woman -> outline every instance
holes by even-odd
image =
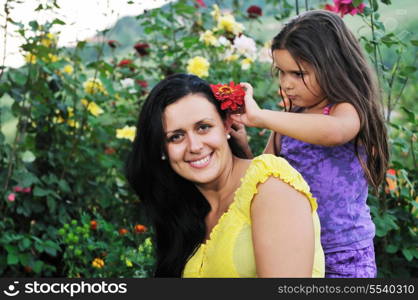
[[[322,248],[319,239],[320,228],[316,212],[316,203],[302,177],[284,160],[271,155],[263,155],[248,161],[231,136],[231,121],[226,112],[222,111],[208,84],[196,76],[183,74],[168,77],[155,86],[149,95],[140,113],[136,136],[127,166],[127,178],[144,205],[154,226],[157,261],[155,277],[322,277],[324,264]]]

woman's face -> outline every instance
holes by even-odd
[[[174,171],[184,178],[198,184],[211,183],[220,177],[228,163],[232,155],[227,140],[227,129],[214,105],[210,102],[201,94],[190,94],[167,106],[163,114],[163,126],[165,131],[166,147],[169,162]]]

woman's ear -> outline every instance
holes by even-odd
[[[228,133],[231,131],[231,127],[233,123],[234,122],[230,116],[231,115],[228,115],[225,120],[224,123],[225,128],[225,132]]]

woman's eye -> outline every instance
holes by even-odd
[[[302,72],[295,72],[294,74],[298,77],[303,77],[304,75],[304,73]]]
[[[201,124],[200,126],[199,124],[198,131],[201,132],[206,132],[213,126],[206,124]]]
[[[182,139],[183,135],[179,134],[175,134],[171,136],[168,139],[169,142],[174,142],[172,143],[180,142]]]

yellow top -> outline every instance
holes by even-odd
[[[212,231],[208,240],[199,246],[188,260],[183,271],[183,277],[243,277],[248,278],[257,277],[251,230],[251,202],[257,192],[257,185],[264,182],[271,176],[276,177],[289,184],[307,197],[311,205],[315,236],[315,250],[312,277],[324,277],[324,255],[320,240],[320,225],[317,213],[317,203],[310,192],[309,187],[300,174],[284,159],[270,154],[264,154],[253,159],[244,176],[241,180],[241,186],[235,191],[234,199],[227,212],[222,215]]]

